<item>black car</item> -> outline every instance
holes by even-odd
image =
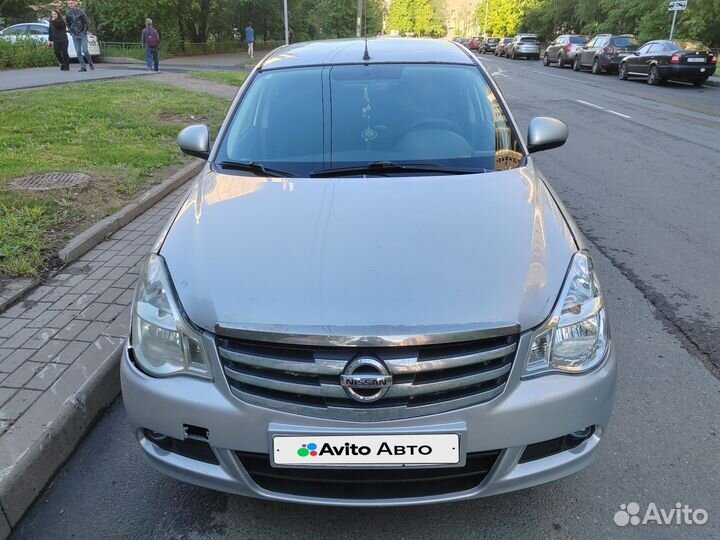
[[[626,80],[630,77],[636,76],[645,77],[649,85],[657,85],[670,79],[688,81],[699,87],[716,71],[717,55],[706,45],[696,41],[681,41],[657,40],[646,43],[632,54],[623,59],[618,70],[620,79]]]
[[[609,72],[617,70],[622,59],[631,54],[641,46],[638,41],[633,35],[621,35],[601,34],[596,36],[576,52],[573,61],[573,70],[578,71],[585,68],[590,68],[593,74],[599,74],[605,71]]]
[[[482,44],[479,50],[480,53],[494,53],[498,44],[501,39],[494,37],[488,37]]]

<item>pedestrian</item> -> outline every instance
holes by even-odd
[[[248,45],[248,55],[251,59],[254,58],[254,49],[255,33],[252,22],[248,22],[248,25],[245,30],[245,39]]]
[[[271,34],[269,29],[266,29],[264,35],[264,41],[267,42],[271,40]]]
[[[146,56],[147,70],[150,71],[152,70],[156,72],[159,71],[159,52],[158,50],[160,42],[159,32],[153,27],[153,21],[149,18],[145,18],[145,28],[143,29],[141,39],[146,51]]]
[[[91,70],[95,69],[88,47],[88,42],[87,33],[89,29],[89,21],[87,16],[83,10],[78,8],[76,0],[67,0],[68,11],[66,13],[66,23],[73,40],[75,49],[80,66],[80,71],[83,72],[87,71],[85,64],[89,65]]]
[[[69,71],[69,62],[67,29],[65,21],[57,10],[51,10],[51,18],[49,22],[49,34],[48,39],[53,45],[55,55],[60,65],[61,71]]]

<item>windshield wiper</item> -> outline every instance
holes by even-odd
[[[347,175],[372,174],[395,173],[427,173],[450,174],[467,174],[488,172],[488,169],[476,169],[472,170],[449,167],[443,165],[430,163],[412,163],[400,164],[387,161],[370,162],[366,165],[351,167],[333,168],[316,171],[309,174],[310,177],[331,177]]]
[[[221,161],[215,164],[224,169],[243,171],[254,173],[259,176],[276,177],[293,177],[296,175],[280,170],[266,167],[262,164],[254,161],[248,162]]]

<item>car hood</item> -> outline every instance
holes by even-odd
[[[523,330],[538,325],[550,314],[577,246],[561,211],[531,166],[509,171],[473,175],[310,179],[280,179],[207,173],[195,183],[160,247],[181,303],[190,321],[211,332],[221,327],[326,328],[505,326],[518,324]]]

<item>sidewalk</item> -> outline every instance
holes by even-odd
[[[56,471],[70,455],[91,425],[120,392],[118,362],[128,333],[130,308],[140,264],[155,242],[162,228],[176,209],[187,189],[186,183],[107,239],[61,270],[14,305],[0,314],[0,540],[6,537]],[[170,84],[231,99],[237,91],[235,87],[169,74],[153,74],[149,79],[160,84]]]

